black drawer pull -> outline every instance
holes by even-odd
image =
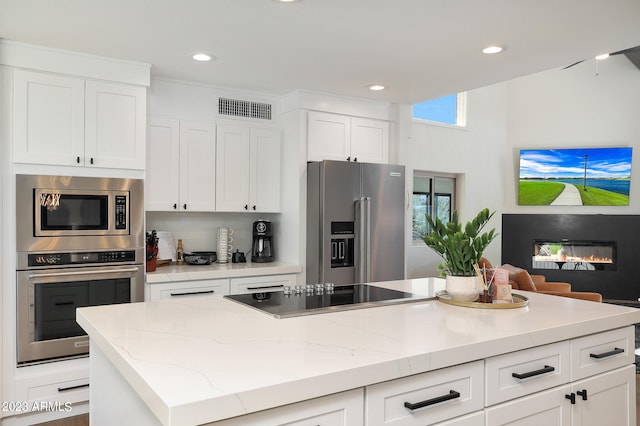
[[[570,400],[572,405],[575,405],[576,401],[576,397],[575,393],[573,393],[565,395],[565,398]]]
[[[414,410],[446,401],[461,397],[460,396],[460,393],[450,389],[449,394],[441,396],[427,400],[416,403],[404,402],[404,407],[410,410]]]
[[[520,374],[518,373],[512,373],[512,377],[519,379],[524,379],[536,376],[555,371],[555,368],[552,366],[545,365],[544,368],[537,370]]]
[[[57,302],[53,305],[57,306],[70,305],[74,305],[74,302],[72,301],[68,301],[64,302]]]
[[[89,387],[90,385],[91,384],[88,383],[84,384],[72,386],[61,388],[60,386],[57,390],[59,391],[57,392],[62,392],[74,390],[86,387]]]
[[[214,290],[210,290],[206,291],[196,291],[192,292],[174,293],[170,293],[171,296],[180,296],[193,295],[206,294],[210,294],[214,293]]]
[[[616,348],[612,351],[611,351],[599,354],[590,354],[591,359],[592,358],[599,359],[605,358],[619,354],[624,353],[624,349],[618,348]]]
[[[262,286],[254,287],[247,287],[247,290],[262,290],[271,289],[282,288],[285,286],[281,284],[279,285]]]

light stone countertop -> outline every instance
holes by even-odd
[[[300,265],[289,263],[277,262],[259,263],[234,263],[230,262],[225,264],[215,263],[208,265],[173,265],[159,267],[153,272],[146,273],[146,284],[155,284],[168,282],[230,278],[260,276],[284,274],[294,274],[299,273],[303,270]]]
[[[640,321],[640,310],[561,297],[517,291],[529,298],[529,307],[513,309],[480,309],[452,306],[436,300],[280,319],[217,296],[82,308],[77,311],[77,320],[110,361],[164,424],[200,424],[269,408],[518,350],[626,326]],[[374,284],[425,295],[442,286],[442,280],[426,278]]]

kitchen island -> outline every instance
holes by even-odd
[[[402,415],[387,410],[386,386],[414,386],[406,381],[419,380],[442,382],[443,389],[460,385],[457,401],[436,403],[431,423],[457,417],[461,424],[499,424],[495,419],[508,418],[510,412],[523,413],[517,404],[528,395],[544,396],[553,391],[561,392],[559,407],[563,416],[571,416],[568,410],[577,410],[563,395],[574,394],[573,383],[611,374],[623,379],[615,395],[629,424],[635,424],[635,371],[633,364],[634,341],[632,324],[640,322],[640,310],[535,293],[519,292],[529,298],[528,307],[513,309],[478,309],[447,305],[435,300],[280,319],[219,296],[84,308],[78,309],[77,320],[91,337],[91,424],[144,424],[195,425],[238,417],[238,424],[260,424],[260,416],[271,424],[282,419],[313,416],[313,409],[327,404],[328,413],[338,413],[339,424],[382,424],[376,416],[419,417],[426,409],[399,408]],[[439,279],[418,279],[379,283],[375,285],[426,295],[443,286]],[[540,380],[526,377],[514,392],[511,375],[503,380],[503,362],[529,369],[544,365]],[[428,387],[422,382],[404,399],[421,400],[420,392]],[[336,400],[351,404],[346,409],[334,408]],[[466,381],[447,375],[457,373],[471,377]]]

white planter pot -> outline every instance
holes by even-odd
[[[446,275],[446,292],[450,295],[453,300],[462,301],[476,301],[479,297],[482,284],[477,276],[452,276]]]

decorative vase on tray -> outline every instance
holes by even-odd
[[[458,212],[454,210],[450,222],[444,223],[438,218],[433,219],[430,215],[426,215],[426,219],[429,225],[430,232],[423,239],[426,245],[434,250],[445,261],[438,266],[440,273],[446,277],[446,291],[453,300],[464,301],[475,301],[479,299],[486,302],[490,292],[484,279],[478,268],[478,263],[485,249],[498,235],[494,229],[487,232],[480,233],[495,212],[490,213],[486,207],[478,213],[475,218],[467,222],[463,230],[458,218]]]

